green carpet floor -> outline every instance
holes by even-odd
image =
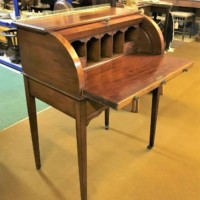
[[[22,74],[18,73],[15,72],[5,68],[1,65],[0,66],[0,131],[27,117],[27,112],[25,94],[23,82],[23,78]],[[37,101],[37,111],[41,111],[43,109],[48,107],[48,105],[40,101]]]

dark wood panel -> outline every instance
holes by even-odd
[[[41,34],[37,32],[32,32],[21,29],[18,32],[18,38],[20,45],[21,58],[22,62],[22,66],[24,73],[47,84],[52,86],[69,94],[70,95],[79,97],[81,94],[81,89],[84,85],[84,79],[81,64],[74,50],[70,44],[67,40],[58,41],[63,38],[58,36],[47,34]],[[58,51],[60,53],[54,53]]]

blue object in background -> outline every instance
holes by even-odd
[[[18,3],[18,0],[13,0],[14,8],[15,13],[15,17],[18,18],[20,15]]]

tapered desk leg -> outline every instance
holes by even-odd
[[[110,109],[108,107],[105,111],[105,129],[108,130],[109,128],[109,113]]]
[[[87,200],[87,145],[87,140],[86,131],[87,127],[86,105],[85,101],[82,102],[77,102],[76,105],[76,125],[77,143],[78,160],[79,168],[79,174],[80,184],[81,196],[81,200]]]
[[[159,103],[160,91],[160,87],[159,87],[155,89],[154,89],[152,93],[152,103],[151,118],[150,133],[150,138],[149,145],[146,147],[149,149],[153,148],[154,144],[155,135],[156,127],[157,118]]]
[[[31,130],[32,142],[34,154],[36,167],[38,169],[40,169],[41,165],[40,158],[39,141],[38,134],[37,117],[36,109],[35,98],[30,94],[28,82],[27,78],[24,75],[24,81],[26,97],[28,113],[29,117],[30,129]]]

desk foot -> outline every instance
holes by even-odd
[[[147,148],[149,150],[151,150],[153,147],[154,146],[148,145]]]
[[[109,128],[109,113],[110,109],[108,108],[106,109],[105,110],[105,130],[108,130]]]
[[[106,126],[105,124],[105,130],[109,130],[109,126]]]

